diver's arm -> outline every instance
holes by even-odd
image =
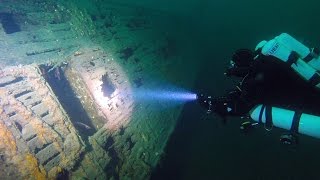
[[[216,97],[208,96],[201,94],[197,97],[199,103],[202,107],[206,109],[208,114],[213,113],[219,114],[219,115],[223,117],[228,116],[242,116],[246,115],[249,111],[250,110],[248,104],[241,98],[242,92],[240,92],[238,88],[236,90],[229,92],[227,95],[223,96]]]

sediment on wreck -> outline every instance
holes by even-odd
[[[41,179],[46,177],[53,178],[57,176],[62,170],[70,170],[74,167],[74,163],[78,161],[78,156],[84,151],[84,143],[78,136],[78,134],[72,125],[69,118],[54,94],[50,87],[39,73],[39,69],[34,65],[19,67],[8,67],[2,70],[2,74],[0,78],[0,105],[2,110],[0,115],[1,123],[0,133],[2,134],[1,138],[5,138],[0,143],[1,151],[6,159],[6,163],[15,165],[22,178],[28,179],[33,176],[37,177]]]
[[[170,21],[165,24],[157,25],[156,21],[163,17],[162,12],[136,7],[131,7],[116,3],[110,4],[99,1],[99,6],[93,4],[91,10],[69,3],[30,1],[19,0],[20,4],[4,0],[2,5],[20,27],[20,31],[16,31],[10,34],[1,29],[0,53],[2,54],[0,67],[12,65],[8,68],[0,71],[1,124],[0,132],[4,133],[2,144],[5,149],[0,148],[1,152],[17,152],[4,156],[0,156],[0,160],[6,159],[5,163],[12,164],[6,171],[25,168],[22,172],[23,177],[30,177],[36,174],[39,177],[57,177],[111,179],[147,179],[159,160],[183,106],[172,106],[172,102],[142,101],[134,97],[137,92],[147,89],[151,90],[164,88],[168,84],[175,84],[182,87],[191,87],[194,77],[194,72],[189,70],[183,58],[179,53],[179,46],[185,42],[179,42],[178,33],[169,33]],[[185,74],[175,70],[183,66],[188,76],[188,82],[180,81]],[[28,159],[27,163],[18,165],[21,159]],[[24,167],[35,167],[36,172]],[[12,151],[5,148],[12,148],[18,151]],[[34,61],[36,65],[30,66]]]

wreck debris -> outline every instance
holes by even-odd
[[[104,57],[105,53],[103,50],[91,51],[98,48],[89,48],[87,49],[83,49],[80,51],[85,52],[82,56],[75,59],[72,58],[70,62],[69,68],[66,69],[66,74],[68,79],[72,79],[74,77],[81,77],[81,82],[84,83],[83,87],[86,87],[86,91],[89,95],[95,102],[95,106],[94,106],[96,110],[91,110],[94,111],[102,117],[101,121],[107,124],[106,127],[117,130],[120,126],[128,123],[130,115],[132,112],[132,108],[130,107],[133,103],[132,98],[130,98],[130,83],[119,83],[121,80],[126,78],[126,76],[121,68],[110,57],[106,62]],[[69,81],[74,89],[76,93],[79,93],[77,81]],[[94,59],[95,66],[90,65],[87,59]],[[97,117],[97,115],[89,115],[90,117],[93,116]],[[120,99],[124,100],[121,103]]]
[[[133,56],[135,49],[131,48],[132,47],[128,47],[123,49],[119,52],[120,54],[120,58],[125,60],[126,61],[132,56]]]
[[[102,76],[101,80],[102,82],[101,87],[101,91],[102,91],[104,96],[107,97],[109,97],[109,99],[114,92],[116,90],[114,86],[107,73],[103,75]]]
[[[12,34],[18,32],[22,31],[21,30],[20,26],[19,25],[15,20],[14,15],[11,13],[1,12],[0,15],[0,23],[1,23],[4,30],[6,34]]]
[[[159,104],[143,104],[133,99],[134,87],[142,86],[147,88],[154,87],[150,77],[144,73],[160,72],[167,68],[158,59],[172,56],[166,42],[139,37],[139,33],[144,34],[151,24],[142,12],[119,16],[118,7],[113,8],[101,3],[101,14],[88,15],[86,11],[81,11],[74,5],[68,9],[53,1],[50,5],[44,7],[48,3],[37,1],[22,1],[30,4],[30,9],[37,10],[43,7],[41,12],[25,9],[19,13],[19,19],[22,31],[8,35],[4,34],[6,38],[0,38],[0,43],[7,45],[0,48],[0,60],[5,66],[13,62],[22,66],[10,68],[10,74],[7,69],[0,73],[0,93],[1,101],[0,116],[0,131],[5,134],[0,142],[6,142],[4,146],[16,154],[11,155],[17,159],[10,167],[18,172],[22,171],[23,177],[35,177],[44,178],[65,177],[95,179],[148,179],[151,171],[155,166],[170,134],[174,127],[175,119],[179,114],[179,110],[162,111],[159,116]],[[9,151],[0,148],[0,176],[2,169],[1,162],[5,161],[6,165],[10,165],[8,155]],[[103,93],[103,76],[114,88],[106,98]],[[103,48],[86,39],[102,40]],[[23,66],[36,61],[41,66]],[[9,10],[12,6],[3,5]],[[32,68],[35,73],[30,73]],[[22,162],[18,167],[17,162]],[[9,88],[10,86],[19,88]],[[68,105],[65,101],[70,101]]]
[[[10,138],[10,140],[0,141],[0,146],[6,153],[6,158],[11,160],[7,163],[14,163],[24,178],[28,177],[30,172],[36,173],[35,176],[42,177],[56,177],[58,174],[58,169],[61,168],[69,170],[73,168],[74,162],[77,161],[79,154],[82,153],[84,144],[78,137],[77,133],[71,124],[70,120],[55,97],[50,87],[46,85],[39,73],[41,70],[35,66],[32,65],[19,68],[13,67],[8,67],[4,69],[4,77],[0,78],[0,92],[0,106],[3,110],[0,115],[0,133],[6,133],[1,135],[1,138]],[[31,171],[31,168],[34,168],[38,171]],[[24,156],[27,161],[22,162]]]
[[[140,77],[136,79],[133,81],[135,83],[135,87],[138,88],[142,86],[143,84],[143,79]]]

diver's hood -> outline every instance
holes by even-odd
[[[234,53],[232,57],[232,60],[238,68],[239,67],[249,66],[251,62],[252,62],[254,58],[254,54],[251,50],[247,49],[240,49],[238,50]]]

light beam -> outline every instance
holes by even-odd
[[[163,90],[155,89],[141,89],[139,90],[135,90],[133,91],[134,95],[133,95],[136,100],[149,101],[156,100],[160,101],[183,102],[193,101],[197,99],[197,95],[194,93],[183,90],[173,89],[161,89]]]

